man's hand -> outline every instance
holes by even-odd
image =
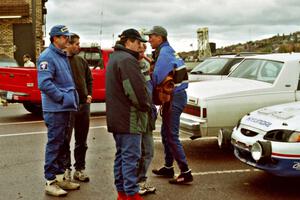
[[[90,104],[92,101],[92,97],[93,96],[89,95],[87,97],[86,103]]]

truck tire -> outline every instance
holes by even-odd
[[[35,115],[40,115],[41,117],[42,113],[42,108],[41,104],[27,103],[23,103],[24,108],[29,112]]]

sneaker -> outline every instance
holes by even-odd
[[[156,189],[156,188],[152,186],[147,184],[145,180],[144,182],[142,182],[138,183],[140,188],[138,193],[141,195],[143,195],[151,193],[155,193]]]
[[[64,175],[64,176],[67,181],[71,181],[71,170],[70,169],[66,169]]]
[[[188,172],[184,172],[182,173],[177,177],[173,179],[169,180],[169,183],[174,184],[184,184],[189,183],[193,181],[193,177],[191,173],[191,170],[186,171]]]
[[[80,188],[80,184],[72,182],[73,181],[67,181],[64,176],[64,174],[60,174],[62,175],[56,175],[57,185],[61,188],[65,190],[76,190]]]
[[[83,171],[85,170],[78,170],[77,172],[77,169],[73,175],[73,177],[76,181],[77,180],[84,182],[88,182],[89,180],[89,176]]]
[[[60,196],[66,196],[67,194],[68,193],[57,185],[57,180],[51,180],[53,181],[48,181],[46,182],[45,191],[46,194],[59,197]]]
[[[143,198],[137,193],[133,194],[135,195],[129,195],[127,196],[127,200],[143,200]]]
[[[155,175],[162,176],[168,178],[173,178],[174,176],[174,170],[173,166],[171,167],[167,167],[165,166],[161,168],[157,170],[157,169],[152,170],[152,171]]]

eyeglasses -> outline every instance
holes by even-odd
[[[69,39],[69,36],[64,35],[60,35],[59,37],[63,37],[65,39]]]

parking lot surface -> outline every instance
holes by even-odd
[[[47,199],[66,199],[79,200],[83,199],[116,200],[116,194],[113,179],[113,164],[115,149],[114,142],[111,134],[107,132],[106,126],[105,107],[103,104],[92,104],[92,110],[90,132],[88,140],[87,165],[87,171],[91,179],[89,183],[81,183],[80,190],[69,192],[67,196],[63,198],[58,198],[47,196],[44,192],[44,188],[45,182],[43,176],[44,155],[46,139],[46,128],[42,118],[30,114],[19,104],[13,104],[6,107],[0,106],[0,199],[5,200],[26,199],[30,200]],[[300,180],[293,178],[283,178],[273,176],[261,171],[255,170],[239,162],[233,155],[232,151],[225,151],[218,149],[216,138],[204,138],[192,142],[187,135],[182,134],[181,138],[194,178],[194,183],[187,185],[170,185],[166,179],[156,177],[149,172],[149,183],[157,187],[157,192],[144,197],[145,200],[154,200],[158,199],[171,200],[214,200],[218,199],[227,200],[243,200],[268,199],[272,200],[293,199],[299,199],[300,195],[299,188]],[[160,121],[157,124],[157,129],[154,134],[155,148],[155,156],[150,169],[163,166],[163,149],[159,132]],[[178,173],[178,169],[175,163],[176,172]],[[72,140],[72,148],[75,146]]]

